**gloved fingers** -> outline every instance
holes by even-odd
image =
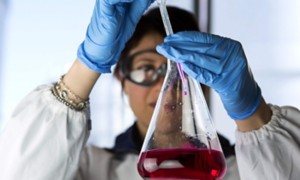
[[[115,13],[115,4],[112,3],[108,0],[97,0],[97,13],[99,14],[94,14],[95,16],[104,17],[109,16],[113,16]]]
[[[121,3],[125,2],[126,3],[130,3],[136,0],[104,0],[106,1],[110,4],[116,4],[121,2]]]
[[[150,6],[150,4],[154,2],[154,0],[103,0],[104,2],[105,3],[111,5],[121,5],[121,7],[125,7],[130,6],[128,10],[128,14],[125,16],[127,16],[135,22],[137,22],[143,14],[146,9]],[[111,9],[106,9],[109,10]],[[110,12],[112,11],[107,11]]]
[[[207,43],[201,43],[189,41],[169,41],[161,44],[162,46],[169,47],[173,47],[177,49],[182,49],[188,51],[192,51],[201,53],[205,53],[215,44]]]
[[[181,64],[181,66],[184,72],[188,74],[190,76],[195,79],[199,82],[206,85],[207,86],[214,88],[215,87],[212,87],[215,81],[217,81],[217,78],[220,76],[206,69],[200,68],[202,67],[195,66],[191,63],[184,63],[186,64]]]
[[[138,21],[144,13],[144,12],[150,5],[153,1],[154,0],[98,0],[99,2],[99,16],[101,17],[101,21],[99,21],[100,27],[106,30],[110,33],[114,33],[118,34],[122,29],[125,32],[129,31],[130,32],[134,30],[134,28]],[[109,35],[107,37],[111,37],[113,34]]]
[[[128,14],[129,21],[131,21],[134,25],[137,24],[137,23],[141,17],[144,13],[147,8],[151,5],[149,4],[152,4],[154,0],[133,0],[133,1],[130,6]]]
[[[203,53],[216,57],[220,59],[225,56],[226,48],[228,48],[227,43],[228,39],[213,35],[200,33],[201,32],[193,32],[195,31],[190,32],[186,31],[188,32],[179,32],[178,34],[174,34],[170,35],[165,38],[164,43],[165,44],[169,46],[177,47],[181,49],[187,49],[199,52],[199,53]],[[205,37],[206,41],[200,38]],[[213,37],[214,38],[209,38],[209,37]]]
[[[97,0],[97,13],[93,15],[96,16],[103,18],[111,17],[115,18],[124,17],[124,16],[127,6],[128,3],[124,2],[121,2],[113,4],[111,3],[107,0]]]
[[[87,37],[88,38],[96,44],[100,45],[103,44],[108,44],[113,43],[113,42],[116,38],[118,35],[122,20],[121,18],[124,16],[126,9],[122,3],[112,5],[108,0],[97,0],[94,10],[90,25],[89,26],[88,30]],[[101,35],[101,40],[100,42],[99,35]]]
[[[154,0],[134,0],[130,5],[128,8],[128,12],[126,21],[127,23],[125,28],[131,29],[127,32],[129,32],[129,37],[132,34],[136,25],[146,10],[150,5],[153,1]]]
[[[200,43],[208,43],[213,44],[217,43],[221,41],[226,38],[221,37],[221,36],[204,33],[197,31],[183,31],[181,32],[177,32],[179,33],[172,34],[168,36],[164,39],[165,42],[174,41],[188,41]]]
[[[173,61],[183,64],[193,64],[193,66],[197,66],[196,67],[205,69],[212,72],[216,74],[220,74],[223,70],[224,66],[224,64],[220,59],[219,57],[216,57],[212,55],[200,52],[203,50],[199,50],[199,46],[198,48],[194,46],[184,46],[184,44],[180,47],[176,47],[170,46],[164,43],[165,44],[158,45],[156,49],[159,53]],[[185,48],[180,48],[183,47]]]

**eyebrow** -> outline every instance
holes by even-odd
[[[142,57],[137,59],[132,63],[134,65],[138,63],[147,62],[154,63],[156,61],[155,58]]]

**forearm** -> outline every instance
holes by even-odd
[[[73,64],[69,70],[65,75],[63,79],[64,83],[71,91],[82,99],[86,100],[91,92],[93,87],[100,76],[100,74],[96,72],[91,70],[83,64],[78,60],[75,60]]]
[[[260,128],[271,120],[272,112],[270,108],[266,103],[262,97],[262,99],[260,105],[255,113],[249,117],[245,119],[241,120],[237,120],[235,121],[237,125],[238,130],[242,132],[245,132],[259,129]]]

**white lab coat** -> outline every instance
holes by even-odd
[[[128,154],[123,161],[117,161],[112,158],[112,154],[102,149],[93,147],[84,148],[89,134],[88,125],[88,121],[90,117],[88,109],[82,112],[78,112],[70,109],[54,97],[50,90],[53,85],[44,85],[37,88],[22,100],[15,110],[6,127],[0,135],[0,180],[81,180],[85,179],[110,180],[126,179],[134,180],[139,178],[136,169],[137,156]],[[240,132],[236,132],[236,156],[241,180],[295,180],[300,179],[300,111],[292,107],[281,107],[270,105],[273,112],[272,120],[260,129],[256,131],[244,133]],[[236,161],[234,157],[226,160],[230,164],[227,176],[230,177],[236,176]],[[232,180],[232,178],[225,178]]]

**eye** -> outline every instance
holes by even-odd
[[[140,82],[145,82],[149,83],[156,80],[157,76],[156,74],[156,70],[154,66],[149,64],[145,64],[138,67],[131,71],[130,75],[131,79],[137,82],[142,83]]]
[[[154,66],[149,64],[148,65],[144,65],[138,68],[137,70],[141,72],[143,72],[144,76],[145,79],[149,80],[153,80],[157,77],[153,75],[156,73],[156,70]]]
[[[134,69],[135,70],[142,70],[146,72],[153,71],[155,70],[155,67],[153,65],[147,64],[143,64],[145,65],[142,65]]]

